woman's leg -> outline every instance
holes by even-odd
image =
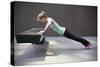
[[[90,42],[82,38],[76,36],[71,33],[66,29],[65,28],[64,36],[73,40],[77,41],[81,43],[86,47],[90,44]]]

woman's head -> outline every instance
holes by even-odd
[[[44,11],[42,11],[38,14],[37,21],[44,22],[48,21],[47,20],[47,16],[48,17]]]

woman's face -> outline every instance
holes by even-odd
[[[47,20],[46,18],[42,18],[42,19],[37,18],[37,21],[44,23],[48,21]]]
[[[40,21],[43,22],[45,23],[46,22],[46,18],[44,18]]]

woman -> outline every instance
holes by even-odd
[[[83,44],[86,48],[90,48],[90,47],[92,44],[88,41],[82,38],[76,36],[69,32],[66,28],[61,26],[54,20],[50,17],[48,17],[44,11],[41,11],[38,16],[37,19],[37,21],[40,21],[42,23],[46,23],[46,25],[44,29],[45,30],[40,31],[40,33],[42,33],[46,32],[46,31],[49,27],[54,31],[60,35],[64,36],[68,38],[76,41],[82,43],[82,46]]]

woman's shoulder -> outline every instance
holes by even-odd
[[[50,17],[46,18],[49,20],[52,20],[52,18]]]
[[[53,22],[54,21],[53,18],[49,17],[47,19],[48,21],[52,21]]]
[[[53,20],[51,17],[48,17],[47,19],[49,22]]]

